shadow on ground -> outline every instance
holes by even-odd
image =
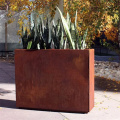
[[[0,95],[9,94],[7,93],[12,93],[12,91],[8,90],[7,90],[0,88]]]
[[[0,60],[0,83],[11,84],[15,84],[15,65],[7,62],[1,62],[1,58]]]
[[[110,80],[105,78],[99,77],[95,77],[95,90],[97,90],[101,91],[99,90],[103,91],[116,92],[120,92],[120,82],[118,82],[114,80]]]
[[[9,108],[17,109],[16,106],[16,101],[9,100],[1,99],[0,100],[0,107],[4,107]]]

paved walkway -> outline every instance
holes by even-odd
[[[118,92],[116,87],[116,90],[112,90],[106,91],[106,88],[102,87],[101,83],[97,81],[101,81],[101,78],[96,77],[96,82],[95,87],[96,85],[95,92],[95,106],[92,111],[86,114],[76,113],[70,113],[58,112],[46,111],[34,110],[20,109],[16,108],[15,89],[15,80],[14,73],[15,69],[14,64],[7,63],[3,62],[0,62],[0,120],[120,120],[120,89]],[[116,86],[120,88],[120,85]],[[114,83],[113,85],[115,86]],[[109,84],[108,82],[107,84]]]

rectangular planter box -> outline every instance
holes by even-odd
[[[78,50],[32,50],[16,49],[15,52],[15,70],[16,92],[16,107],[27,108],[45,110],[61,111],[70,112],[81,112],[86,113],[88,112],[93,108],[94,104],[94,49]]]

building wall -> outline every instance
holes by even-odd
[[[19,43],[20,39],[18,35],[17,34],[17,30],[19,29],[19,25],[17,23],[18,16],[14,18],[17,19],[12,23],[11,24],[7,24],[7,47],[8,49],[6,50],[14,51],[14,49],[18,48],[22,48],[22,44]],[[7,18],[5,16],[5,10],[0,10],[0,51],[4,51],[5,49],[5,23],[7,20]]]
[[[64,9],[63,4],[64,6],[64,0],[60,0],[59,2],[59,6],[58,7],[61,11],[62,13]],[[59,17],[60,19],[60,14],[59,13],[57,9],[55,16],[54,20],[55,18],[55,22]]]
[[[0,43],[4,43],[5,41],[5,20],[6,22],[5,14],[5,10],[0,10]]]
[[[18,16],[15,17],[15,19],[17,20],[12,23],[7,25],[7,49],[11,51],[15,51],[13,50],[17,48],[22,48],[22,44],[18,42],[21,40],[17,34],[17,32],[19,28],[19,26],[17,22]],[[5,10],[0,10],[0,51],[4,51],[5,49],[5,23],[7,20],[7,18],[5,16]],[[60,3],[58,7],[62,10],[60,11],[63,11],[63,0],[60,0]],[[57,20],[59,16],[58,10],[55,15],[55,20]]]

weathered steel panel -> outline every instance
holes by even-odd
[[[15,50],[15,70],[16,92],[16,106],[19,107],[46,110],[62,111],[71,112],[88,112],[93,108],[94,104],[94,64],[94,50],[90,49],[91,50],[23,50],[17,49],[19,50]]]

